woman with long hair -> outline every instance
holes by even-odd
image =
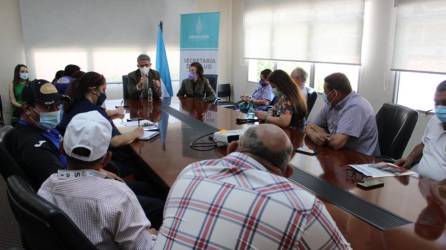
[[[305,117],[307,110],[306,104],[298,87],[287,73],[282,70],[276,70],[269,75],[268,80],[275,91],[278,99],[271,111],[273,112],[267,112],[259,111],[255,113],[257,117],[265,122],[275,124],[281,127],[290,127],[303,128],[305,123]]]
[[[13,125],[17,122],[20,117],[21,113],[22,102],[22,98],[21,98],[24,87],[28,84],[29,80],[29,70],[27,66],[23,64],[19,64],[15,66],[13,79],[9,86],[9,98],[13,108],[11,123]]]
[[[122,134],[118,131],[102,106],[106,98],[105,89],[106,91],[106,81],[103,75],[95,72],[87,72],[78,79],[72,82],[72,86],[67,93],[71,97],[71,102],[64,104],[64,114],[61,122],[58,127],[59,131],[63,134],[68,124],[76,114],[91,111],[97,111],[110,121],[113,128],[111,144],[112,147],[117,147],[123,145],[128,145],[136,139],[143,135],[144,131],[143,128],[139,127],[127,133]]]

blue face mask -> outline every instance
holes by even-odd
[[[54,128],[60,123],[61,119],[61,114],[60,110],[56,110],[58,111],[48,112],[43,112],[39,113],[40,117],[39,125],[43,128],[46,129],[52,129]]]
[[[188,78],[191,80],[192,80],[196,81],[197,79],[196,73],[192,72],[189,72]]]
[[[439,105],[435,107],[435,113],[437,117],[441,122],[446,123],[446,106]]]
[[[20,79],[25,80],[27,80],[29,77],[29,73],[27,72],[20,72],[19,75]]]

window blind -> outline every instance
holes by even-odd
[[[400,71],[410,71],[446,73],[446,1],[442,0],[398,0],[396,3],[396,26],[393,61],[393,70]]]
[[[289,60],[293,61],[339,63],[360,65],[362,40],[364,8],[364,0],[278,0],[274,1],[266,0],[245,0],[244,25],[245,57],[251,59]]]

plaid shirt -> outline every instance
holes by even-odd
[[[182,171],[170,191],[165,207],[163,224],[159,232],[155,249],[310,249],[350,249],[349,245],[340,232],[322,202],[300,187],[285,178],[269,173],[266,168],[249,156],[241,153],[233,153],[221,159],[201,161],[190,165]]]

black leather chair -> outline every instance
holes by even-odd
[[[17,163],[9,153],[5,147],[3,143],[0,143],[0,163],[1,161],[0,168],[0,173],[4,179],[5,181],[12,175],[16,175],[26,179],[25,173],[23,171]]]
[[[227,84],[220,84],[218,85],[217,96],[220,97],[227,97],[229,102],[231,101],[231,86],[228,82]]]
[[[61,249],[74,250],[92,250],[97,249],[64,212],[36,194],[28,184],[20,177],[13,175],[8,178],[7,183],[7,196],[12,210],[19,225],[26,249],[33,249],[57,250]]]
[[[129,80],[128,79],[128,75],[123,75],[122,78],[123,94],[123,98],[124,100],[128,100],[129,94],[128,95],[128,90],[127,88]]]
[[[208,79],[210,84],[214,91],[217,91],[217,85],[218,75],[214,74],[205,74],[202,76]]]
[[[4,121],[3,108],[2,103],[2,99],[0,95],[0,128],[2,125],[3,127],[5,123]]]
[[[311,92],[308,92],[307,97],[307,112],[306,117],[307,119],[312,109],[313,108],[318,96],[316,91],[312,90]]]
[[[418,112],[407,107],[395,104],[385,103],[381,108],[376,115],[377,127],[378,125],[379,143],[381,154],[383,159],[388,159],[388,161],[393,161],[393,159],[400,159],[412,134],[418,119]]]

